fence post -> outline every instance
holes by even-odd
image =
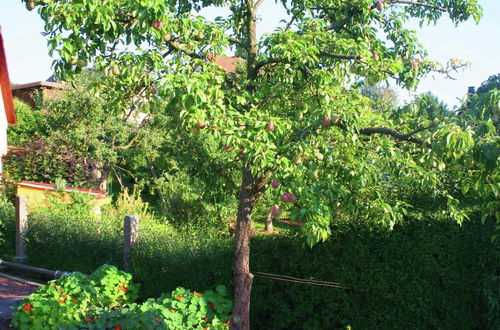
[[[18,262],[22,262],[26,261],[27,257],[25,253],[25,238],[28,228],[28,203],[26,197],[22,196],[16,196],[16,225],[15,248],[15,255],[14,260]]]
[[[127,272],[131,272],[132,268],[132,263],[130,259],[130,254],[133,247],[138,238],[139,224],[139,217],[136,215],[132,216],[125,216],[124,221],[124,249],[123,253],[124,261],[123,259],[124,265],[124,270]]]

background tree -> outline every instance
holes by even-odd
[[[309,245],[328,239],[333,213],[341,205],[365,219],[393,224],[404,214],[404,206],[396,200],[387,201],[380,188],[387,175],[378,164],[390,164],[392,178],[411,178],[432,190],[442,182],[434,172],[445,168],[447,162],[460,160],[474,148],[473,130],[451,123],[418,127],[410,130],[411,125],[390,114],[372,111],[371,104],[351,83],[362,78],[371,84],[393,77],[402,87],[413,88],[424,74],[439,67],[429,60],[414,31],[404,26],[411,16],[422,24],[433,23],[446,13],[455,24],[473,17],[477,22],[481,14],[477,0],[376,1],[366,0],[282,1],[289,17],[273,32],[257,39],[258,10],[263,1],[187,1],[169,2],[162,0],[58,1],[46,0],[39,3],[38,11],[44,20],[51,54],[57,52],[56,68],[63,77],[78,72],[90,62],[107,76],[97,86],[107,113],[128,115],[136,108],[154,118],[158,112],[167,114],[179,122],[178,128],[212,135],[240,170],[241,181],[238,200],[234,271],[235,291],[231,328],[249,329],[250,292],[253,278],[249,266],[251,215],[256,202],[274,178],[280,184],[274,191],[273,215],[278,215],[282,209],[290,209],[293,217],[302,220]],[[217,56],[229,51],[233,46],[243,59],[235,73],[227,72],[212,61]],[[210,21],[197,15],[205,6],[228,6],[229,15]],[[450,211],[456,208],[455,198],[444,189],[436,189],[449,201]],[[490,168],[484,168],[482,180],[493,180]]]

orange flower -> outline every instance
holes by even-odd
[[[128,290],[122,285],[119,289],[125,293],[127,293]]]
[[[175,311],[174,308],[170,308],[170,311],[173,312]]]
[[[195,291],[192,293],[196,296],[200,297],[203,295],[200,293]]]
[[[23,311],[32,311],[33,309],[31,305],[31,303],[30,305],[29,303],[25,305],[23,309],[25,310]]]
[[[60,296],[64,299],[65,299],[69,296],[67,294],[63,294]]]
[[[176,299],[180,301],[183,297],[183,295],[179,294]]]

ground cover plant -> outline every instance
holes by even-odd
[[[170,294],[164,295],[157,299],[150,299],[141,304],[135,303],[139,288],[137,284],[133,283],[131,275],[119,270],[114,266],[103,265],[89,275],[78,273],[64,275],[59,279],[50,281],[28,297],[24,299],[16,309],[13,318],[13,325],[19,329],[59,329],[63,328],[72,329],[167,329],[196,329],[200,328],[221,329],[229,328],[229,313],[231,309],[231,301],[226,298],[228,292],[224,286],[219,285],[215,291],[211,290],[200,293],[179,287]]]

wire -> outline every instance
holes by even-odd
[[[297,278],[289,276],[273,274],[258,272],[251,272],[256,276],[270,279],[283,281],[295,283],[306,284],[336,288],[341,289],[351,290],[350,288],[342,286],[340,283],[315,280],[309,279],[305,279]]]

